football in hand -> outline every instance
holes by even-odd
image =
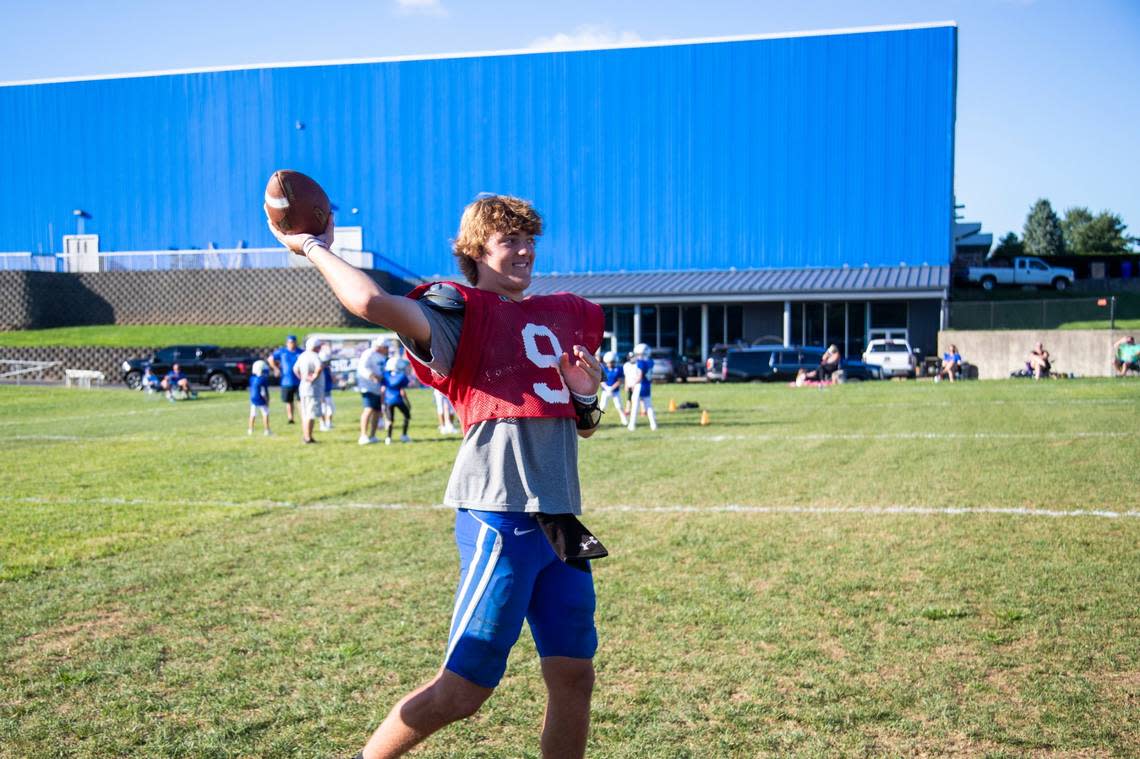
[[[271,223],[284,234],[304,234],[319,235],[325,231],[330,213],[330,203],[327,195],[317,182],[302,173],[289,170],[274,171],[267,185],[264,196],[265,207]]]

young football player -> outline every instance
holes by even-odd
[[[265,436],[271,435],[269,417],[268,368],[265,361],[257,359],[252,366],[249,387],[250,407],[247,434],[252,436],[256,414],[260,412],[263,422]]]
[[[616,365],[616,354],[612,351],[607,351],[603,356],[603,364],[602,395],[599,406],[604,410],[611,400],[619,416],[620,423],[624,426],[628,423],[622,406],[621,392],[624,376],[623,368]]]
[[[346,308],[364,319],[396,331],[407,348],[417,377],[428,386],[439,388],[452,400],[464,425],[464,435],[443,501],[456,509],[455,533],[461,568],[450,632],[439,674],[397,702],[358,756],[367,759],[399,756],[442,727],[475,713],[497,687],[524,621],[528,621],[539,655],[548,698],[540,744],[543,757],[584,756],[594,678],[592,661],[597,645],[594,586],[588,559],[604,556],[604,549],[574,516],[581,510],[577,455],[578,437],[590,437],[601,418],[596,399],[602,370],[594,355],[602,339],[602,308],[569,293],[526,297],[535,260],[535,240],[542,232],[542,218],[528,202],[510,196],[482,195],[464,209],[453,251],[468,284],[440,283],[419,286],[407,297],[390,296],[366,275],[332,253],[333,224],[320,236],[274,234],[285,246],[308,257]]]
[[[646,344],[642,343],[637,345],[634,352],[636,357],[637,380],[634,386],[628,425],[628,429],[634,432],[639,414],[639,404],[643,407],[648,418],[651,430],[656,431],[657,425],[651,396],[652,388],[652,371],[654,363],[651,354],[651,348]]]
[[[397,409],[401,412],[403,419],[403,426],[400,441],[405,444],[411,441],[408,432],[410,420],[410,406],[407,395],[406,390],[410,383],[406,370],[409,362],[394,356],[389,359],[383,376],[384,402],[387,412],[387,419],[385,445],[391,445],[395,413]]]

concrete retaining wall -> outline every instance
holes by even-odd
[[[939,332],[937,353],[942,354],[950,344],[956,345],[964,360],[978,367],[979,379],[995,379],[1008,378],[1011,372],[1023,368],[1028,359],[1028,353],[1040,341],[1050,353],[1054,371],[1084,377],[1113,377],[1113,346],[1119,338],[1131,333],[1126,330],[1100,330],[947,330]]]
[[[361,326],[366,324],[342,308],[316,269],[292,268],[280,269],[153,271],[76,274],[11,271],[0,272],[0,331],[100,324],[217,324],[347,326]],[[366,272],[386,290],[400,295],[409,291],[412,285],[383,271]]]

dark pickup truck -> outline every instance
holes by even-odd
[[[179,345],[160,349],[149,359],[128,359],[122,363],[123,382],[132,389],[140,389],[145,368],[149,365],[153,373],[160,379],[171,370],[173,364],[178,363],[182,372],[192,384],[204,385],[217,392],[248,386],[252,365],[259,357],[243,353],[230,355],[213,345]]]

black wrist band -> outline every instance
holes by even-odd
[[[603,413],[598,404],[598,398],[596,394],[591,397],[587,397],[579,396],[572,392],[572,401],[577,417],[577,429],[582,431],[595,429],[599,424]],[[579,401],[579,398],[583,398],[586,402]]]

